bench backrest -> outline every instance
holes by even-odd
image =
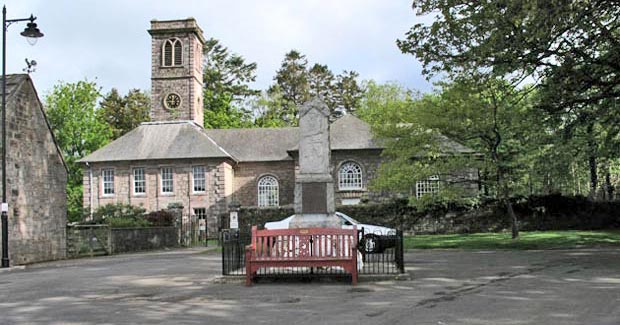
[[[274,230],[258,230],[256,226],[252,226],[252,248],[254,251],[254,258],[259,259],[292,259],[296,260],[311,259],[332,259],[353,258],[357,244],[357,229],[319,228],[282,229]]]

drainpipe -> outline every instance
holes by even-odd
[[[93,182],[92,167],[89,162],[86,162],[86,165],[89,169],[89,195],[89,212],[90,220],[92,220],[93,214],[93,200],[94,202],[93,193]]]
[[[188,217],[192,218],[191,217],[192,213],[191,195],[192,187],[192,181],[191,177],[192,169],[192,164],[190,164],[189,170],[187,174],[188,187],[187,188],[187,193],[188,205],[187,203],[188,209]]]

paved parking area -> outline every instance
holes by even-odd
[[[223,281],[219,279],[220,257],[216,252],[206,253],[194,249],[63,261],[37,265],[21,270],[0,273],[0,324],[436,324],[620,324],[620,249],[606,249],[551,251],[467,251],[445,250],[419,251],[406,254],[407,270],[411,275],[410,279],[364,282],[356,287],[336,282],[314,282],[260,283],[247,289],[240,281]]]

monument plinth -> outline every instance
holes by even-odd
[[[299,155],[299,170],[295,182],[295,215],[289,226],[291,228],[331,227],[337,228],[341,226],[338,219],[335,215],[334,183],[330,170],[330,161],[329,118],[330,112],[328,107],[318,98],[305,103],[300,110],[300,119],[299,124],[300,132]]]

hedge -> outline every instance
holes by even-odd
[[[402,199],[386,203],[349,206],[339,206],[337,210],[350,216],[363,223],[382,225],[417,233],[464,233],[505,231],[510,229],[510,220],[505,211],[505,205],[495,200],[488,200],[476,206],[468,206],[453,204],[433,206],[423,211],[419,211],[407,204],[407,200]],[[546,196],[519,197],[512,200],[513,206],[518,218],[520,229],[528,231],[541,230],[588,230],[620,228],[620,201],[593,201],[581,196],[546,195]],[[249,231],[251,225],[263,226],[265,222],[281,220],[295,213],[292,208],[242,208],[239,212],[239,225],[242,231]],[[228,219],[226,215],[222,220],[222,225],[228,225]]]

